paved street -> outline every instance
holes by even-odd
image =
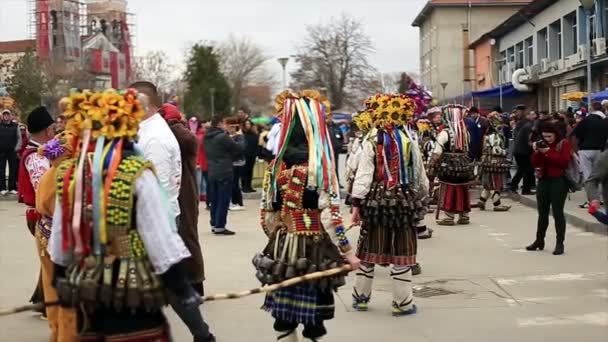
[[[419,314],[412,317],[394,318],[390,316],[391,285],[386,270],[381,269],[377,274],[370,311],[366,313],[355,313],[349,308],[352,279],[339,293],[337,318],[328,323],[330,334],[324,341],[465,341],[604,341],[608,333],[608,300],[607,237],[569,227],[566,243],[566,255],[557,257],[550,254],[555,239],[552,231],[547,239],[548,251],[532,253],[524,251],[522,247],[533,240],[536,215],[535,210],[516,204],[510,213],[473,212],[471,225],[466,227],[436,227],[433,239],[420,242],[419,254],[424,274],[415,278]],[[212,236],[207,225],[208,216],[204,210],[200,220],[200,230],[205,254],[207,275],[206,292],[213,293],[257,287],[250,259],[264,244],[264,237],[258,226],[258,203],[250,199],[244,212],[231,213],[228,225],[239,233],[233,237]],[[22,205],[4,201],[0,203],[0,272],[3,276],[0,285],[0,307],[4,308],[27,303],[38,272],[33,241],[25,229]],[[258,309],[262,301],[260,295],[234,301],[213,302],[204,306],[204,313],[220,342],[274,341],[270,317]],[[0,318],[0,335],[3,341],[45,341],[46,323],[29,313]],[[176,341],[189,341],[188,333],[173,314],[169,312]],[[352,232],[352,238],[355,242],[357,232]]]

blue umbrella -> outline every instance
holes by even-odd
[[[592,95],[592,100],[595,101],[602,101],[608,99],[608,89],[605,89],[601,91]]]

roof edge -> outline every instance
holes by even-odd
[[[555,0],[534,0],[527,5],[518,10],[518,11],[491,30],[485,33],[469,45],[469,49],[474,49],[485,41],[492,38],[499,38],[509,33],[516,27],[529,21],[541,12],[555,3]]]
[[[497,1],[486,3],[470,3],[466,1],[459,3],[433,3],[432,0],[429,0],[421,10],[415,18],[411,24],[411,26],[416,27],[420,26],[424,18],[428,16],[432,10],[436,7],[469,7],[467,6],[476,7],[503,7],[522,6],[526,6],[530,4],[530,0],[526,1],[524,0],[517,2],[512,2],[504,3],[506,2]]]

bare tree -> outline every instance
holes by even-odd
[[[340,18],[333,18],[326,24],[307,26],[307,35],[302,45],[297,47],[299,67],[292,75],[292,87],[297,89],[310,88],[316,88],[325,91],[331,101],[333,109],[356,104],[372,88],[377,88],[379,82],[378,75],[369,62],[368,55],[374,51],[371,39],[365,33],[361,21],[343,14]]]
[[[174,78],[171,73],[175,66],[169,62],[169,57],[166,52],[160,50],[147,52],[146,56],[136,57],[134,63],[132,77],[132,81],[136,81],[145,80],[153,83],[162,91],[169,88],[171,82],[175,82]]]
[[[236,108],[243,103],[242,94],[245,87],[253,85],[268,85],[274,82],[273,78],[265,67],[265,63],[268,59],[262,48],[246,36],[238,36],[230,35],[227,40],[219,44],[217,51],[220,57],[221,70],[229,82],[232,89],[232,106]]]

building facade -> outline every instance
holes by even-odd
[[[11,71],[14,64],[24,55],[27,50],[34,50],[36,42],[33,40],[19,40],[13,41],[0,42],[0,87],[4,85],[9,77],[11,76]]]
[[[469,48],[470,42],[475,40],[530,2],[530,0],[471,0],[467,1],[457,0],[429,0],[411,25],[419,28],[420,64],[421,84],[438,98],[453,98],[474,90],[473,55]]]
[[[510,82],[517,87],[527,88],[536,95],[538,110],[559,110],[576,105],[562,98],[562,94],[579,91],[587,91],[586,78],[586,62],[589,57],[592,63],[592,93],[608,87],[608,58],[606,47],[606,34],[608,30],[608,0],[595,0],[595,6],[588,17],[578,0],[536,0],[470,45],[475,54],[475,72],[479,89],[484,89]],[[493,82],[480,82],[490,74]],[[589,17],[590,32],[586,31]],[[589,42],[592,49],[586,48]]]

